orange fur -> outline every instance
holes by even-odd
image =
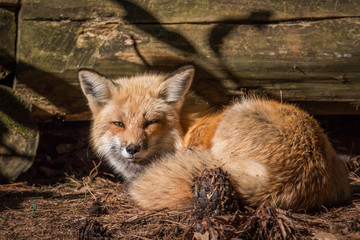
[[[214,135],[220,120],[221,120],[223,116],[223,112],[219,112],[221,113],[212,114],[198,119],[192,127],[191,126],[184,137],[183,148],[200,149],[210,149],[212,146],[212,139]]]
[[[194,68],[187,66],[169,75],[152,75],[138,76],[128,79],[119,78],[107,83],[105,78],[86,71],[80,74],[80,82],[94,115],[94,121],[92,131],[92,142],[96,151],[107,159],[117,172],[130,180],[129,193],[136,204],[146,209],[181,208],[188,207],[193,197],[190,188],[194,177],[200,175],[202,170],[207,167],[221,167],[229,173],[233,185],[245,203],[254,206],[265,203],[285,209],[308,210],[324,205],[331,205],[349,199],[351,195],[346,166],[338,157],[320,126],[310,115],[294,106],[270,100],[251,98],[232,105],[217,113],[212,113],[205,104],[196,104],[192,94],[186,94],[191,83]],[[133,160],[126,158],[132,150],[127,149],[128,144],[137,146],[139,151],[131,155]],[[121,121],[126,127],[112,126],[113,121]]]

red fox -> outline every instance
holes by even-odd
[[[194,66],[185,66],[169,74],[148,74],[125,78],[109,79],[89,69],[80,69],[79,74],[80,85],[87,99],[93,115],[91,134],[91,142],[98,155],[108,161],[116,173],[123,176],[129,183],[129,193],[136,204],[144,209],[188,208],[195,195],[191,192],[192,179],[200,174],[206,168],[220,167],[230,175],[230,180],[243,202],[251,206],[267,204],[284,209],[301,210],[309,210],[324,205],[330,205],[350,199],[351,193],[346,166],[339,158],[318,123],[307,113],[292,105],[254,97],[235,103],[218,112],[212,111],[206,104],[196,102],[194,96],[188,92],[194,76]]]

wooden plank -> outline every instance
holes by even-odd
[[[3,7],[7,7],[14,8],[18,5],[20,0],[0,0],[0,6]]]
[[[197,1],[189,0],[176,1],[172,0],[153,0],[149,1],[137,0],[79,0],[75,1],[57,0],[23,0],[22,2],[24,13],[23,18],[28,20],[33,19],[44,19],[58,20],[63,19],[79,20],[101,18],[110,18],[129,23],[202,23],[217,22],[221,21],[225,22],[252,23],[259,20],[273,21],[310,18],[317,19],[333,17],[340,17],[359,16],[360,0],[337,0],[307,1],[289,0],[285,1],[263,0],[234,0],[220,1],[198,0]]]
[[[280,19],[255,24],[236,22],[217,22],[204,24],[203,19],[198,23],[180,22],[185,21],[187,17],[169,18],[176,23],[160,24],[153,22],[130,24],[125,14],[130,11],[122,6],[125,1],[108,1],[102,16],[97,12],[102,1],[78,1],[84,4],[83,8],[95,10],[82,13],[77,1],[66,1],[61,5],[59,0],[45,2],[38,0],[25,0],[20,19],[21,29],[19,41],[17,74],[19,81],[16,89],[31,99],[35,106],[35,115],[47,118],[53,115],[65,115],[66,120],[87,119],[89,115],[86,104],[78,85],[76,73],[79,67],[93,68],[108,76],[126,75],[146,71],[148,65],[155,69],[172,69],[180,65],[191,62],[197,64],[197,71],[193,89],[215,105],[225,104],[231,97],[243,93],[243,88],[260,92],[287,101],[339,102],[350,106],[343,113],[359,114],[357,105],[360,101],[360,71],[358,67],[360,52],[358,37],[360,33],[360,17],[336,17],[327,15],[335,14],[334,5],[337,1],[326,1],[326,8],[319,3],[305,5],[295,17],[310,17],[321,12],[323,19],[305,19],[297,21],[281,21],[289,13],[290,5],[286,7],[285,14],[279,15],[282,11],[277,8],[273,10]],[[337,16],[353,15],[353,8],[360,1],[345,1],[338,4],[335,9],[342,9]],[[245,5],[248,16],[253,5],[249,2],[238,7],[240,13]],[[229,1],[224,7],[235,11],[236,2]],[[113,13],[106,8],[115,3],[117,7]],[[40,15],[48,10],[52,13],[51,18]],[[35,16],[40,3],[44,3],[43,9]],[[264,2],[272,7],[279,1]],[[63,11],[56,15],[58,6],[62,6]],[[73,14],[77,8],[79,14],[75,18]],[[219,18],[218,11],[214,11],[214,17]],[[171,3],[164,0],[164,8]],[[152,17],[157,14],[146,10]],[[333,114],[342,114],[341,109]],[[194,3],[205,4],[204,0]],[[166,11],[159,7],[159,12]],[[177,1],[172,1],[176,7]],[[88,12],[88,16],[83,15]]]
[[[7,85],[11,85],[15,72],[15,46],[16,30],[15,13],[6,9],[0,8],[0,84]]]

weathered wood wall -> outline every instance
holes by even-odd
[[[15,55],[16,33],[16,10],[17,0],[1,0],[0,3],[0,84],[6,85],[10,86],[12,82],[15,75]]]
[[[89,116],[87,107],[77,81],[77,70],[81,67],[89,67],[109,76],[133,74],[151,69],[173,69],[186,63],[194,63],[198,67],[193,89],[217,106],[225,103],[233,96],[240,94],[245,90],[255,90],[286,101],[297,102],[313,113],[322,114],[359,114],[360,96],[360,0],[287,1],[267,0],[230,0],[226,1],[190,0],[79,0],[75,1],[61,0],[22,0],[18,17],[16,72],[17,80],[16,89],[31,100],[35,104],[34,113],[37,117],[49,118],[53,115],[64,115],[67,120],[87,119]]]

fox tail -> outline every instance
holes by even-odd
[[[193,178],[200,175],[203,170],[208,167],[219,167],[219,163],[214,159],[209,151],[197,151],[189,150],[173,155],[169,155],[161,160],[153,163],[142,173],[129,184],[129,193],[134,202],[140,207],[146,209],[160,210],[165,208],[178,209],[182,209],[190,207],[190,203],[194,197],[194,193],[191,192],[191,187],[193,183]]]

